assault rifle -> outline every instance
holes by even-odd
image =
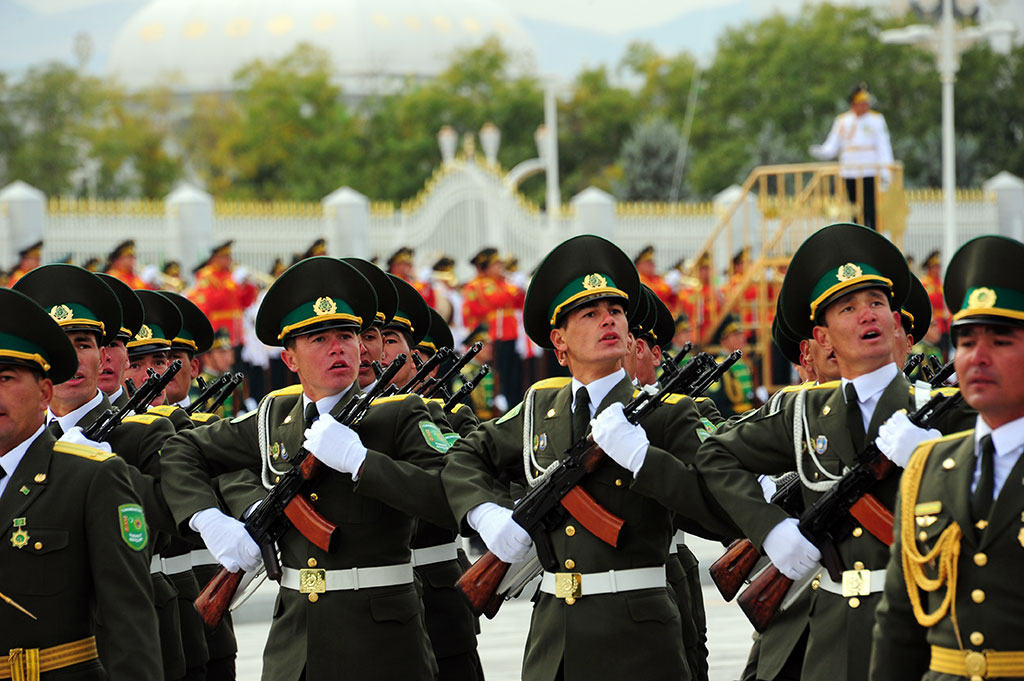
[[[443,347],[418,366],[417,371],[409,381],[398,389],[398,394],[405,394],[415,392],[415,388],[425,381],[430,373],[443,361],[448,357],[455,353],[449,348]]]
[[[476,342],[464,353],[457,360],[443,375],[439,377],[433,385],[420,393],[424,399],[430,399],[436,396],[440,392],[446,390],[452,378],[458,374],[482,349],[483,345],[482,342]]]
[[[668,351],[663,351],[662,356],[663,360],[661,364],[662,370],[662,377],[666,379],[678,372],[680,363],[685,356],[689,353],[692,348],[692,343],[688,341],[683,346],[677,355],[673,357]]]
[[[477,373],[460,387],[458,391],[447,400],[444,405],[444,411],[450,413],[460,404],[466,401],[472,392],[490,372],[490,366],[485,363]]]
[[[174,360],[161,375],[150,369],[149,376],[120,409],[109,408],[95,421],[83,430],[83,435],[88,439],[99,442],[106,440],[123,419],[133,413],[141,414],[145,412],[152,401],[163,392],[166,387],[182,367],[182,360]]]
[[[903,371],[904,376],[909,378],[917,367],[922,366],[922,371],[925,371],[925,367],[921,364],[924,362],[925,357],[923,353],[915,353],[908,356],[902,371]]]
[[[335,545],[337,527],[317,512],[308,499],[308,493],[315,485],[324,469],[324,465],[303,447],[293,459],[292,466],[246,519],[244,527],[260,548],[268,578],[279,582],[283,573],[275,544],[292,525],[315,545],[325,551],[332,551]],[[242,570],[232,573],[221,567],[195,600],[195,606],[204,622],[211,629],[218,625],[231,602],[244,574]],[[381,396],[385,386],[392,380],[406,360],[406,356],[400,353],[389,365],[380,381],[368,393],[357,392],[345,406],[337,418],[340,423],[355,428],[365,415],[373,400]]]
[[[800,515],[799,528],[805,537],[820,549],[823,564],[833,581],[842,582],[843,566],[835,544],[849,535],[854,519],[879,540],[892,545],[892,513],[873,496],[873,492],[879,483],[901,470],[871,442],[859,454],[857,463],[811,506]],[[739,596],[738,603],[758,632],[763,632],[774,617],[793,582],[771,565],[751,582],[750,586]],[[907,417],[914,425],[927,429],[963,399],[959,392],[949,397],[939,394]]]
[[[558,567],[549,533],[563,522],[567,512],[595,536],[613,547],[617,545],[623,521],[601,507],[579,484],[587,474],[595,469],[607,456],[588,434],[576,441],[547,473],[544,480],[529,491],[512,512],[512,519],[527,531],[533,540],[540,566],[553,573]],[[502,603],[503,595],[499,589],[510,566],[488,551],[465,572],[455,584],[465,595],[473,612],[493,618]],[[661,388],[647,386],[625,406],[624,412],[629,423],[638,424],[670,394],[677,392],[692,394],[693,386],[701,381],[706,374],[718,368],[713,358],[706,353],[700,353],[677,374],[667,380]],[[723,364],[736,362],[741,354],[737,350]]]
[[[229,375],[228,379],[218,394],[211,401],[208,408],[208,412],[213,412],[221,406],[226,400],[237,388],[244,380],[244,374],[240,372]]]
[[[206,411],[203,408],[208,401],[216,395],[231,378],[230,374],[226,373],[211,382],[207,383],[200,377],[197,381],[203,381],[200,384],[201,392],[196,398],[185,407],[185,412],[190,415],[201,411]]]

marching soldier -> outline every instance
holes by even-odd
[[[862,226],[843,224],[822,228],[803,243],[793,257],[780,294],[779,308],[784,322],[801,337],[813,336],[826,352],[834,352],[843,380],[812,387],[804,386],[709,437],[699,450],[697,463],[712,492],[746,534],[786,577],[797,580],[819,571],[820,550],[799,531],[797,520],[765,500],[756,474],[781,474],[796,468],[801,478],[805,506],[810,506],[851,466],[866,443],[873,440],[883,421],[899,408],[913,409],[917,400],[928,399],[929,393],[917,395],[893,360],[900,305],[907,295],[909,273],[902,255],[887,239]],[[866,679],[871,626],[889,551],[887,542],[858,525],[849,537],[835,544],[841,563],[866,588],[854,590],[822,573],[814,580],[807,647],[802,666],[802,679]],[[882,505],[892,506],[898,480],[894,475],[880,482],[873,492]],[[965,419],[963,411],[947,416],[941,427],[957,428]]]
[[[884,596],[878,609],[870,678],[879,681],[914,678],[943,679],[1024,678],[1024,630],[1020,618],[1024,597],[1019,578],[1024,565],[1024,494],[1021,490],[1024,442],[1024,365],[1020,362],[1024,348],[1024,294],[1019,274],[1024,262],[1024,244],[999,236],[982,236],[966,243],[951,259],[945,278],[945,299],[951,312],[956,371],[964,400],[978,412],[972,429],[913,445],[922,438],[908,422],[896,430],[913,436],[894,447],[913,454],[902,479],[894,526],[895,542],[887,570]]]
[[[493,359],[493,348],[486,326],[477,326],[465,338],[464,345],[468,347],[478,342],[482,343],[481,351],[466,364],[456,382],[455,388],[461,387],[461,384],[469,380],[480,371],[484,364],[490,364]],[[467,405],[471,407],[478,421],[486,421],[499,415],[494,403],[495,391],[494,375],[493,371],[485,376],[476,389],[471,392]]]
[[[0,427],[0,522],[6,539],[0,544],[0,587],[4,595],[0,620],[0,678],[34,681],[53,678],[122,681],[161,681],[157,626],[148,574],[150,536],[143,508],[129,478],[128,468],[120,457],[88,446],[57,441],[43,423],[55,381],[62,383],[76,376],[78,360],[67,333],[36,304],[19,292],[0,290],[0,306],[6,312],[0,319],[0,410],[5,414]],[[97,622],[105,631],[104,647],[97,649]]]
[[[117,244],[107,257],[107,261],[103,271],[124,283],[132,289],[146,289],[151,288],[139,276],[135,270],[136,262],[135,241],[130,239]]]
[[[231,348],[239,347],[243,341],[242,330],[242,319],[243,311],[254,302],[258,293],[257,287],[248,281],[248,273],[244,267],[232,268],[232,250],[233,240],[228,240],[215,247],[206,263],[196,271],[196,283],[188,297],[200,307],[211,323],[215,331],[225,329],[229,335]]]
[[[213,341],[208,351],[201,356],[200,360],[203,368],[199,376],[208,384],[218,379],[231,370],[234,358],[230,335],[226,329],[221,328],[215,331]],[[217,418],[227,418],[236,415],[236,394],[231,394],[213,412]]]
[[[211,479],[225,473],[249,471],[248,499],[226,497],[229,508],[248,508],[262,499],[302,448],[313,454],[327,469],[310,497],[319,512],[338,526],[338,548],[330,552],[320,549],[294,528],[279,540],[284,576],[264,655],[263,679],[319,681],[336,678],[340,670],[354,678],[433,679],[434,668],[422,622],[422,605],[413,583],[410,544],[416,516],[450,527],[452,523],[436,473],[447,445],[420,398],[413,395],[375,401],[354,430],[334,418],[360,390],[356,385],[359,360],[358,333],[375,318],[376,298],[370,283],[349,264],[329,257],[313,257],[291,267],[268,289],[257,317],[257,334],[267,345],[284,345],[283,360],[299,376],[300,384],[268,395],[255,412],[178,434],[162,448],[163,490],[181,527],[196,529],[224,568],[252,570],[260,564],[260,551],[239,520],[222,513]]]
[[[714,401],[721,414],[726,418],[745,413],[753,408],[755,399],[753,380],[750,368],[744,360],[740,358],[709,390],[709,395]],[[746,345],[746,332],[735,315],[731,314],[725,316],[713,336],[712,343],[721,347],[722,355],[719,359],[723,359],[732,351],[745,349]]]
[[[182,324],[182,316],[175,305],[160,292],[145,290],[134,291],[143,305],[144,315],[144,322],[135,336],[126,343],[129,366],[125,376],[126,380],[130,378],[136,386],[140,386],[148,377],[149,370],[159,373],[165,371],[170,363],[169,352],[173,338],[180,332]],[[166,404],[166,390],[152,401],[151,406],[160,406]],[[184,365],[178,375],[189,372],[188,367]]]
[[[567,573],[544,573],[535,606],[523,664],[523,679],[551,681],[633,676],[651,680],[689,678],[682,642],[679,611],[667,588],[665,562],[673,530],[671,512],[664,504],[679,507],[700,522],[714,523],[697,478],[678,458],[697,449],[699,419],[691,400],[682,398],[654,425],[630,425],[621,408],[633,395],[633,383],[620,367],[627,350],[627,312],[638,303],[639,281],[631,260],[614,245],[596,236],[580,236],[565,242],[550,253],[536,271],[526,298],[524,320],[531,339],[543,347],[556,349],[573,376],[534,383],[522,404],[454,443],[441,476],[460,526],[477,530],[490,550],[506,563],[524,559],[532,544],[531,536],[511,518],[514,500],[510,487],[532,487],[573,441],[584,436],[592,417],[592,436],[611,459],[584,479],[583,486],[603,507],[623,518],[629,528],[615,549],[592,535],[571,516],[548,531],[556,558]],[[555,587],[571,580],[578,590]]]
[[[377,296],[377,309],[372,322],[360,331],[360,358],[358,381],[360,389],[368,392],[376,383],[377,379],[372,366],[372,362],[384,362],[384,342],[382,336],[382,329],[391,323],[398,309],[398,292],[391,276],[369,261],[353,257],[349,257],[342,260],[357,269],[371,284]]]
[[[41,256],[44,241],[40,240],[26,247],[19,251],[19,261],[10,274],[5,285],[12,288],[22,276],[28,272],[40,266]]]
[[[124,386],[124,375],[129,366],[126,344],[138,333],[143,323],[144,311],[141,302],[133,290],[120,280],[108,274],[96,272],[95,274],[117,295],[122,310],[122,321],[119,331],[110,342],[103,346],[101,353],[101,368],[97,385],[113,406],[119,408],[124,405],[129,397]]]
[[[666,306],[675,305],[674,294],[670,285],[658,274],[654,256],[654,245],[646,245],[634,259],[634,264],[637,268],[641,283],[651,289]]]
[[[391,255],[387,261],[388,273],[405,281],[414,287],[432,308],[435,302],[433,288],[426,282],[419,281],[415,276],[414,267],[414,259],[415,251],[410,247],[402,246]]]
[[[938,326],[939,337],[938,344],[944,355],[949,349],[950,313],[944,301],[941,270],[941,253],[936,250],[929,253],[922,264],[924,271],[921,281],[926,291],[932,307],[932,316]],[[916,340],[921,340],[923,335]]]

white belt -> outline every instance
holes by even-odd
[[[329,591],[350,590],[408,584],[414,581],[412,563],[395,565],[337,570],[283,568],[283,575],[280,583],[282,587],[304,593],[321,593]]]
[[[454,541],[450,543],[412,550],[412,565],[415,567],[428,565],[456,559],[458,558],[458,544]]]
[[[219,565],[219,563],[210,551],[204,548],[192,550],[189,555],[191,559],[191,563],[192,567],[210,565]]]
[[[685,544],[685,534],[682,530],[677,530],[671,540],[669,548],[669,554],[674,555],[678,554],[678,544]]]
[[[555,573],[545,572],[541,580],[540,591],[566,599],[570,605],[578,597],[663,587],[667,587],[666,568],[662,566],[593,573]]]
[[[150,569],[150,573],[155,574],[163,572],[163,566],[161,558],[159,555],[155,555],[151,558]]]
[[[865,596],[883,591],[886,572],[885,568],[878,570],[848,570],[843,572],[843,582],[836,582],[824,570],[812,583],[812,587],[826,591],[847,598]]]
[[[180,556],[166,557],[162,557],[163,573],[170,575],[190,571],[192,566],[190,554],[185,554]]]

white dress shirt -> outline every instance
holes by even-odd
[[[981,472],[981,461],[980,440],[986,435],[991,434],[995,449],[994,464],[994,492],[993,499],[998,498],[1000,491],[1021,454],[1024,449],[1024,417],[1010,422],[994,430],[986,424],[980,414],[976,418],[975,435],[975,444],[976,466],[971,488],[972,493],[977,486]]]
[[[0,478],[0,498],[2,498],[5,489],[28,449],[45,428],[45,422],[30,436],[5,454],[0,457],[0,465],[6,474],[3,478]]]
[[[98,406],[104,397],[103,393],[97,390],[96,396],[85,404],[63,416],[55,416],[48,407],[45,420],[47,424],[56,419],[65,433],[78,424],[79,421],[91,410]]]
[[[580,387],[586,387],[589,398],[589,407],[590,417],[594,418],[597,409],[614,386],[618,384],[627,375],[624,369],[621,368],[607,376],[597,379],[586,385],[574,378],[571,382],[572,395],[573,395],[571,407],[575,412],[576,400],[576,395]]]
[[[890,363],[872,372],[850,379],[842,378],[841,383],[841,388],[845,397],[845,386],[852,382],[856,390],[865,433],[867,433],[874,411],[885,389],[899,373],[899,369],[895,363]]]
[[[321,416],[329,413],[347,393],[351,388],[351,386],[341,392],[334,395],[322,398],[316,401],[318,412]],[[302,396],[303,408],[303,415],[307,406],[312,401],[304,392]]]

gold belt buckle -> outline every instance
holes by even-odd
[[[984,653],[973,651],[967,651],[964,660],[966,674],[973,679],[978,678],[984,678],[987,672],[987,659]]]
[[[305,568],[299,570],[299,592],[304,594],[321,593],[325,593],[326,589],[326,569],[315,569]]]
[[[555,598],[566,599],[570,598],[575,599],[581,596],[581,573],[561,573],[555,573]]]
[[[842,576],[842,596],[845,598],[867,596],[871,594],[871,572],[868,570],[845,570]]]

